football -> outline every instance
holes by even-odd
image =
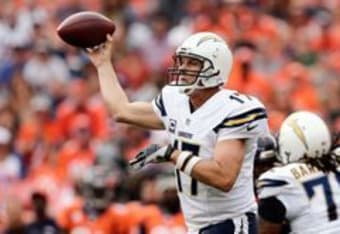
[[[70,45],[77,47],[84,48],[88,48],[93,47],[102,43],[106,41],[106,34],[113,34],[116,28],[115,23],[105,16],[96,12],[87,11],[76,13],[71,15],[62,21],[57,28],[57,32],[60,38],[65,42]]]

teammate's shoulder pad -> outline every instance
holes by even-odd
[[[275,167],[261,174],[256,184],[257,189],[270,188],[281,187],[289,185],[291,180],[292,179],[290,175],[287,171],[287,167],[283,166],[284,167]]]

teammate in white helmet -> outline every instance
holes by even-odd
[[[277,146],[277,157],[284,166],[275,167],[261,175],[257,184],[259,201],[260,227],[260,233],[264,234],[269,233],[274,234],[281,233],[281,229],[284,223],[289,222],[291,233],[298,234],[335,234],[340,233],[340,173],[338,168],[340,155],[337,152],[336,146],[332,145],[330,132],[325,123],[320,117],[315,114],[305,111],[301,111],[292,114],[286,118],[281,127],[279,132]]]
[[[174,66],[169,69],[169,83],[162,89],[160,94],[151,103],[139,102],[130,102],[119,83],[111,63],[112,39],[109,35],[107,42],[96,49],[88,49],[89,56],[98,71],[101,90],[102,94],[116,121],[150,129],[165,129],[169,134],[172,144],[164,146],[152,145],[141,152],[129,163],[133,168],[138,169],[149,163],[173,162],[175,168],[177,187],[182,209],[190,234],[212,234],[257,233],[256,216],[257,208],[253,192],[253,162],[257,138],[264,134],[268,134],[267,115],[264,106],[256,98],[238,93],[237,91],[222,89],[223,85],[227,82],[232,65],[232,54],[226,42],[216,34],[208,32],[201,32],[192,35],[179,46],[174,55]]]

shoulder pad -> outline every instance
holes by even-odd
[[[259,197],[262,198],[273,196],[275,196],[281,193],[284,189],[288,189],[292,187],[293,181],[293,179],[291,175],[287,173],[287,169],[285,165],[284,167],[276,167],[260,175],[259,179],[257,180],[256,185],[258,192]]]
[[[225,94],[222,98],[226,98],[226,104],[228,108],[228,111],[222,120],[218,125],[214,127],[214,132],[218,132],[219,129],[224,128],[228,128],[239,127],[243,125],[247,125],[252,122],[260,119],[267,118],[267,114],[264,105],[256,98],[248,95],[244,95],[232,90],[225,90],[224,94]]]
[[[239,113],[235,114],[231,113],[225,118],[224,118],[222,122],[216,126],[213,130],[217,133],[219,129],[225,128],[228,128],[239,127],[243,125],[247,125],[254,121],[267,118],[267,114],[265,109],[260,107],[254,107],[256,108],[249,109]]]

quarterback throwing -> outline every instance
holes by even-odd
[[[107,42],[96,49],[88,49],[89,57],[97,69],[101,88],[101,92],[116,121],[127,123],[150,129],[165,129],[169,134],[172,144],[164,146],[151,145],[137,155],[135,159],[130,162],[131,167],[138,169],[149,163],[160,163],[169,161],[174,164],[177,178],[177,187],[182,209],[190,234],[212,234],[257,233],[256,218],[256,204],[253,192],[253,162],[257,138],[268,133],[266,110],[260,101],[253,97],[241,94],[236,91],[221,89],[228,79],[232,64],[232,54],[226,42],[218,35],[208,32],[202,32],[191,35],[177,49],[174,56],[174,65],[169,70],[169,83],[162,90],[152,103],[140,102],[130,102],[119,83],[111,63],[112,43],[112,37],[108,36]]]

